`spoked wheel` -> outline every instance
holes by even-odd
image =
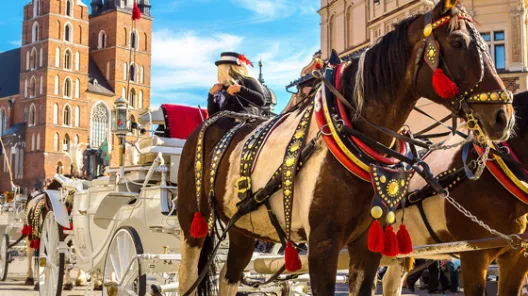
[[[137,256],[143,253],[143,248],[137,232],[131,227],[122,227],[116,232],[111,241],[105,260],[105,264],[103,274],[103,296],[118,296],[131,295],[138,296],[146,294],[146,274],[142,274],[140,262]]]
[[[8,255],[9,234],[4,234],[4,235],[1,242],[0,249],[0,281],[5,281],[7,277],[9,260]]]
[[[49,211],[46,216],[42,228],[40,242],[38,266],[39,286],[40,295],[51,296],[60,296],[62,291],[65,259],[65,255],[59,252],[59,244],[64,241],[64,234],[61,226],[56,221],[55,216],[53,211]]]

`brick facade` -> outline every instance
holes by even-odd
[[[68,153],[62,151],[64,138],[69,138],[69,147],[77,141],[86,145],[93,155],[99,147],[91,147],[92,124],[91,120],[94,106],[102,103],[111,114],[113,103],[127,88],[129,76],[125,77],[125,65],[129,67],[131,28],[131,5],[115,4],[97,8],[97,13],[89,15],[89,8],[80,1],[74,0],[33,0],[25,6],[23,26],[20,69],[10,69],[20,72],[20,89],[19,94],[0,99],[0,108],[6,111],[8,129],[20,123],[24,123],[23,138],[3,137],[12,162],[16,151],[18,159],[23,159],[23,169],[16,168],[19,174],[14,181],[26,194],[57,172],[58,165],[62,165],[62,172],[69,175],[71,163]],[[150,104],[151,45],[152,27],[152,19],[150,18],[148,1],[142,0],[141,10],[148,12],[136,24],[135,28],[137,47],[133,55],[137,64],[134,80],[130,84],[130,93],[136,92],[133,114],[137,114],[140,107],[147,108]],[[7,152],[0,156],[0,193],[10,189],[9,177],[3,166]],[[110,137],[108,141],[113,156],[117,151],[117,140]],[[101,31],[105,32],[106,38],[104,46],[100,46],[99,37]],[[87,154],[84,165],[85,169],[93,157]],[[69,120],[65,121],[65,108],[69,108]],[[58,149],[55,140],[58,135],[59,142]],[[32,112],[36,115],[30,119]]]

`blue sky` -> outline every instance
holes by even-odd
[[[206,96],[209,89],[216,80],[216,68],[214,62],[222,51],[235,51],[243,53],[256,64],[261,56],[264,64],[264,77],[268,85],[277,94],[278,102],[277,110],[282,110],[290,96],[285,90],[284,86],[298,77],[303,66],[310,62],[312,54],[320,48],[320,19],[317,11],[320,0],[151,0],[153,17],[152,93],[151,104],[155,106],[164,103],[176,103],[206,106]],[[0,41],[0,52],[20,46],[23,4],[30,1],[4,1],[0,22],[3,37]],[[252,70],[258,76],[258,67]],[[89,5],[89,0],[82,1]]]

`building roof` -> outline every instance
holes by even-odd
[[[20,131],[20,132],[24,132],[25,135],[25,130],[26,124],[25,122],[23,123],[18,123],[13,125],[2,134],[2,137],[11,136],[12,136]]]
[[[94,60],[90,56],[89,65],[89,75],[88,92],[94,93],[107,96],[115,96],[115,94],[105,77],[100,70]]]
[[[18,95],[20,91],[20,72],[21,54],[20,56],[21,49],[17,48],[12,50],[0,53],[0,98],[14,95]]]

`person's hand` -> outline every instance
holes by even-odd
[[[222,90],[223,86],[222,84],[216,83],[218,84],[214,84],[212,88],[211,88],[209,92],[210,94],[214,94],[219,91]]]
[[[236,95],[235,94],[240,92],[241,88],[241,86],[239,85],[231,85],[227,90],[228,94],[232,96]]]
[[[441,267],[442,267],[446,266],[449,261],[450,260],[445,259],[443,260],[441,260],[440,263]]]

